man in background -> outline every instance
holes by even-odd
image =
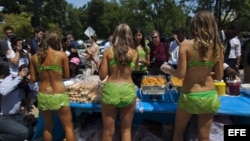
[[[9,68],[8,59],[6,57],[7,50],[12,49],[11,45],[11,41],[10,40],[13,36],[14,35],[13,31],[14,31],[12,27],[10,26],[5,26],[3,30],[5,37],[4,39],[0,40],[0,69],[1,67],[0,72],[0,79],[2,79],[7,76],[9,75]]]
[[[45,30],[44,29],[40,27],[36,27],[34,33],[34,37],[29,44],[30,46],[30,51],[31,55],[35,55],[33,54],[37,53],[38,45],[40,41],[41,41],[43,36],[45,32]]]
[[[104,50],[106,50],[109,46],[110,48],[110,42],[111,44],[112,38],[114,36],[110,35],[107,42],[104,44]]]
[[[174,39],[174,41],[171,41],[170,44],[169,50],[170,56],[168,62],[170,65],[176,69],[178,64],[178,56],[179,48],[179,44],[186,39],[186,33],[185,29],[181,28],[179,28],[174,32],[176,33],[172,36]]]
[[[0,136],[0,141],[23,141],[28,138],[29,134],[29,130],[28,129],[23,123],[23,116],[21,112],[21,103],[23,96],[24,98],[25,93],[23,89],[20,85],[26,77],[28,73],[28,65],[24,64],[19,67],[18,74],[18,76],[14,77],[11,75],[7,76],[0,84]]]
[[[151,35],[152,40],[149,44],[150,50],[150,61],[151,63],[149,69],[149,74],[152,75],[160,75],[158,74],[166,75],[165,73],[160,70],[160,66],[165,62],[168,62],[169,54],[169,45],[167,43],[160,40],[160,35],[158,31],[154,30]]]
[[[12,27],[11,26],[7,26],[5,27],[4,28],[4,32],[5,36],[4,40],[6,41],[9,48],[11,49],[11,39],[14,35],[14,31]]]
[[[240,41],[238,37],[240,30],[239,31],[239,27],[236,23],[232,23],[224,30],[222,30],[218,33],[220,33],[221,40],[224,45],[226,49],[224,55],[224,65],[223,63],[224,71],[224,80],[227,80],[229,77],[235,79],[235,77],[238,73],[238,71],[240,63],[241,49],[241,45]]]

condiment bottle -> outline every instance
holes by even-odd
[[[222,79],[221,81],[215,80],[214,83],[217,93],[217,94],[221,96],[226,95],[226,84]]]

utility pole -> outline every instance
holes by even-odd
[[[42,3],[42,0],[33,0],[33,6],[34,4],[33,10],[34,14],[31,18],[31,23],[32,27],[36,28],[36,27],[40,25],[40,21],[38,8],[41,7]]]

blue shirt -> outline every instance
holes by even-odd
[[[33,55],[37,53],[38,47],[38,40],[34,38],[31,40],[30,47],[31,45],[31,50],[30,51],[31,55]]]

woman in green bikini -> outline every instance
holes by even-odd
[[[136,86],[139,88],[141,87],[141,81],[143,76],[148,74],[148,68],[150,64],[150,50],[149,46],[145,43],[145,37],[143,32],[141,28],[136,28],[133,32],[134,41],[136,46],[136,48],[138,55],[139,60],[138,61],[138,69],[134,71],[133,71],[132,75],[132,79]]]
[[[67,93],[64,85],[62,81],[62,77],[66,78],[70,78],[68,58],[65,52],[61,51],[61,40],[56,33],[51,32],[45,34],[44,38],[39,46],[37,54],[34,54],[31,59],[30,68],[30,82],[37,82],[37,73],[40,80],[39,88],[38,101],[38,108],[42,113],[45,125],[43,135],[45,141],[52,141],[53,115],[53,111],[57,111],[57,115],[58,114],[65,131],[66,135],[66,141],[75,141],[70,107],[69,106],[69,101]]]
[[[133,41],[133,36],[131,31],[128,25],[124,24],[120,24],[114,32],[112,42],[112,46],[106,49],[103,55],[103,58],[100,66],[99,73],[100,79],[103,80],[108,76],[108,78],[104,85],[103,89],[102,100],[102,109],[101,107],[102,112],[103,128],[102,141],[111,141],[115,131],[115,121],[117,113],[119,112],[121,120],[121,141],[132,141],[131,132],[131,128],[132,120],[134,115],[134,111],[136,103],[136,87],[133,82],[131,76],[133,69],[137,68],[137,61],[138,63],[137,53]]]
[[[223,67],[224,57],[223,52],[224,48],[220,42],[220,39],[218,33],[217,24],[213,14],[209,11],[205,10],[200,10],[202,11],[197,12],[191,22],[190,27],[190,31],[193,39],[183,41],[180,45],[179,53],[178,66],[177,70],[173,69],[168,65],[162,65],[161,69],[165,72],[170,74],[179,78],[184,78],[183,82],[182,93],[178,101],[178,107],[176,113],[173,141],[183,141],[183,135],[186,126],[188,122],[193,114],[197,114],[198,120],[198,141],[209,141],[210,130],[214,115],[219,108],[220,104],[217,95],[214,84],[214,80],[223,80]],[[210,75],[212,71],[214,71],[214,75]]]

